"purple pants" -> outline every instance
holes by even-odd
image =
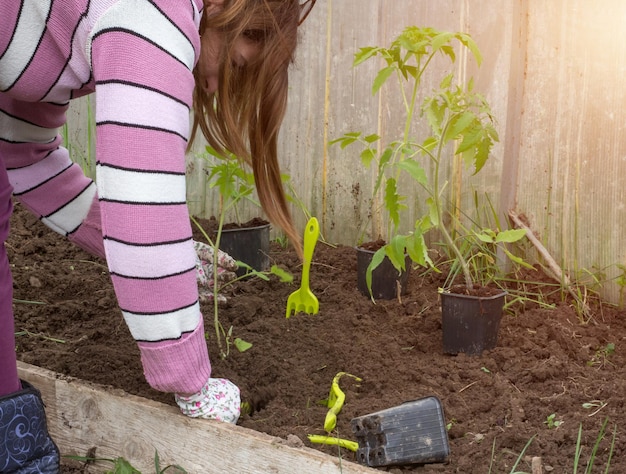
[[[17,373],[15,342],[14,320],[12,308],[12,298],[13,292],[12,279],[5,244],[9,231],[9,221],[12,211],[12,204],[11,197],[12,191],[3,162],[0,158],[0,396],[15,392],[21,388]]]

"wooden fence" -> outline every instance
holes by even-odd
[[[376,132],[388,141],[400,135],[404,118],[398,95],[386,87],[378,96],[371,95],[371,83],[381,65],[373,61],[352,68],[353,55],[361,46],[387,46],[406,26],[413,25],[470,33],[480,47],[484,60],[480,69],[464,55],[457,60],[457,77],[475,77],[476,87],[488,98],[497,119],[500,139],[486,168],[474,177],[454,160],[444,171],[450,193],[467,213],[475,213],[474,196],[488,197],[503,218],[511,208],[523,216],[555,259],[573,277],[599,270],[611,279],[622,273],[617,264],[625,264],[626,240],[621,234],[626,225],[625,187],[626,183],[626,27],[626,3],[622,0],[436,0],[319,0],[302,28],[300,48],[292,71],[288,113],[281,132],[281,163],[305,209],[318,217],[325,240],[353,245],[359,237],[376,237],[384,232],[384,217],[369,204],[374,174],[361,165],[357,149],[330,147],[326,143],[348,131]],[[216,193],[206,187],[201,145],[189,157],[189,200],[192,214],[211,216],[217,207]],[[79,103],[69,123],[80,129],[87,115]],[[617,301],[619,285],[606,285],[603,295]],[[294,205],[294,215],[299,226],[303,227],[307,217]],[[424,210],[415,204],[413,211],[416,217]],[[250,207],[243,212],[252,215],[258,211]],[[416,203],[421,198],[416,188]]]

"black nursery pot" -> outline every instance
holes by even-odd
[[[471,355],[481,355],[483,351],[495,348],[506,295],[506,290],[492,296],[474,296],[445,292],[441,294],[443,343],[443,351],[447,354],[457,354],[462,352]]]
[[[375,299],[395,299],[398,295],[398,288],[400,291],[400,296],[406,294],[411,262],[407,254],[406,261],[406,270],[400,273],[386,256],[382,262],[372,273],[372,294]],[[357,247],[357,286],[360,292],[365,296],[370,297],[370,293],[367,285],[366,278],[367,269],[372,259],[375,252],[370,250]]]
[[[259,226],[239,228],[223,229],[220,241],[220,249],[227,253],[236,260],[241,261],[247,264],[257,271],[266,271],[270,268],[269,253],[270,231],[270,223]],[[238,276],[242,276],[246,274],[246,268],[240,267],[236,272]]]

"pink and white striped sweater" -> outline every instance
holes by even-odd
[[[50,227],[95,254],[105,253],[118,301],[130,331],[139,344],[145,375],[151,386],[163,392],[197,393],[211,374],[198,298],[194,255],[185,188],[185,157],[194,82],[191,70],[197,60],[200,46],[198,30],[203,0],[0,0],[0,158],[4,161],[16,197]],[[95,92],[96,102],[96,186],[69,157],[58,133],[71,99]]]

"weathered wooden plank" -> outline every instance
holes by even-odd
[[[367,474],[376,470],[333,457],[309,448],[288,446],[286,441],[244,428],[223,423],[193,419],[180,415],[176,408],[146,399],[60,375],[42,368],[18,362],[19,377],[30,382],[40,390],[46,406],[49,429],[62,454],[84,456],[90,448],[96,447],[96,457],[109,458],[123,457],[142,472],[154,472],[154,456],[157,449],[163,466],[176,463],[191,473],[206,474],[232,472],[240,473],[309,474],[332,473]],[[100,462],[101,472],[112,466]]]

